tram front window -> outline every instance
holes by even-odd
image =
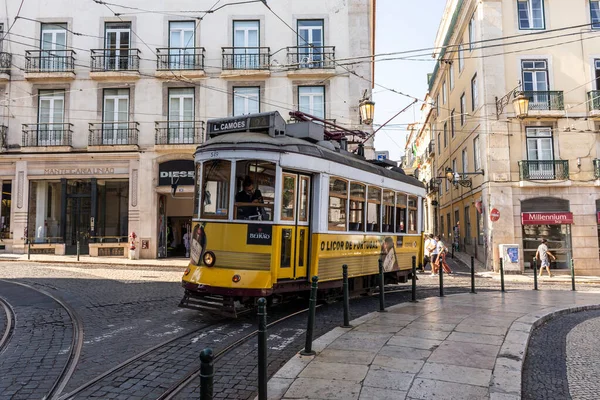
[[[201,218],[210,218],[227,219],[229,207],[229,192],[231,168],[231,161],[215,160],[206,162],[203,169],[203,184],[201,193],[202,197]]]
[[[275,181],[276,171],[275,164],[269,162],[254,160],[241,160],[236,162],[236,193],[234,206],[235,210],[234,214],[236,220],[246,220],[273,221],[274,202],[275,194]]]

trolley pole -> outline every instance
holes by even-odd
[[[504,274],[503,261],[502,256],[499,261],[500,269],[501,287],[501,292],[505,292],[505,287]]]
[[[200,354],[201,367],[200,368],[200,400],[213,400],[213,379],[214,375],[213,356],[213,351],[209,348],[205,348]]]
[[[444,297],[443,278],[443,274],[444,274],[442,261],[439,259],[442,257],[442,253],[438,255],[438,260],[440,260],[440,265],[438,269],[439,277],[439,297]]]
[[[472,294],[476,294],[475,287],[475,271],[474,258],[475,257],[471,256],[471,292]]]
[[[533,265],[534,283],[534,290],[538,291],[538,287],[537,270],[537,261],[536,257],[533,257]]]
[[[574,265],[574,261],[575,260],[571,259],[571,275],[572,291],[576,291],[575,282],[575,276]]]
[[[317,298],[318,280],[318,276],[313,276],[312,279],[311,293],[309,302],[309,306],[308,325],[306,335],[305,348],[300,354],[305,356],[310,355],[314,355],[316,354],[312,349],[312,341],[314,329],[315,315],[315,311]]]
[[[266,298],[260,298],[258,301],[258,400],[267,400],[267,325]]]
[[[412,273],[411,302],[417,302],[416,295],[416,278],[417,280],[416,271],[416,256],[412,256]]]
[[[342,267],[343,271],[343,323],[342,328],[352,328],[349,321],[349,298],[348,275],[348,267],[345,263]]]
[[[379,285],[380,289],[379,300],[379,312],[388,312],[385,308],[385,297],[384,292],[385,294],[384,276],[383,263],[381,259],[380,259],[378,265],[379,263]]]

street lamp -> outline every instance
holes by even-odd
[[[374,115],[374,109],[375,103],[365,97],[359,104],[359,109],[361,120],[363,124],[370,125],[373,123]]]
[[[519,85],[512,90],[506,95],[499,99],[496,96],[496,109],[497,119],[498,119],[512,98],[512,102],[515,114],[517,118],[522,119],[527,117],[529,110],[529,106],[530,100],[524,94],[521,90],[521,82]]]
[[[513,106],[516,116],[521,119],[526,117],[528,115],[529,107],[529,102],[530,102],[529,98],[524,95],[523,92],[520,92],[513,101]]]
[[[448,166],[445,170],[445,176],[447,180],[451,183],[455,185],[460,185],[464,187],[472,187],[472,180],[466,176],[470,175],[484,175],[484,171],[482,170],[474,172],[467,172],[459,173],[454,171]]]

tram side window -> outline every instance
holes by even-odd
[[[294,221],[295,219],[296,190],[296,176],[289,174],[284,173],[283,176],[282,194],[281,213],[281,220]]]
[[[301,177],[300,180],[299,206],[299,221],[304,222],[308,222],[309,202],[309,198],[310,182],[308,177]]]
[[[368,190],[367,220],[367,231],[372,232],[379,232],[380,230],[381,203],[382,189],[374,187],[369,187]]]
[[[215,160],[206,162],[203,169],[202,201],[201,218],[213,218],[224,219],[228,218],[230,185],[231,161]]]
[[[407,199],[407,195],[403,193],[396,193],[396,233],[406,233],[406,215]]]
[[[276,167],[274,163],[257,160],[240,160],[236,162],[236,193],[234,207],[234,219],[239,220],[248,220],[273,221],[275,196]]]
[[[412,196],[408,198],[408,229],[409,233],[417,233],[417,197],[412,197]]]
[[[346,213],[346,206],[348,198],[348,182],[342,179],[330,177],[329,194],[329,202],[328,225],[330,230],[346,230],[346,224],[347,220]]]
[[[394,232],[394,200],[395,195],[393,191],[387,190],[383,190],[383,213],[382,232]]]
[[[359,183],[352,182],[350,186],[350,206],[349,231],[364,231],[364,217],[366,194],[366,190],[365,186]]]

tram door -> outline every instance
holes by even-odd
[[[282,230],[281,257],[279,279],[295,279],[306,278],[307,274],[309,247],[310,233],[309,229],[310,193],[310,176],[293,173],[284,172],[281,199],[281,220],[287,222],[292,222],[295,224],[284,226]]]

